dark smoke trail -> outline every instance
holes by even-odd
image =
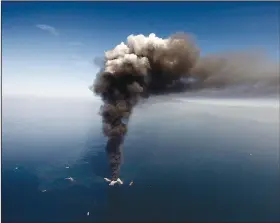
[[[199,50],[190,36],[183,34],[177,34],[165,39],[158,38],[153,33],[147,37],[140,35],[132,35],[128,36],[126,44],[122,43],[118,45],[112,50],[106,52],[103,66],[94,83],[92,89],[97,95],[100,95],[104,103],[101,110],[104,135],[108,137],[107,152],[109,158],[112,175],[112,180],[119,178],[121,161],[121,147],[126,134],[128,121],[135,106],[138,102],[140,98],[155,94],[163,94],[171,92],[180,92],[190,89],[194,86],[198,88],[224,87],[224,86],[237,84],[265,82],[269,85],[274,85],[279,86],[279,69],[276,65],[274,69],[270,63],[263,64],[264,58],[262,58],[242,53],[214,55],[201,58],[199,56]],[[183,81],[191,77],[197,80],[195,84]],[[94,61],[99,64],[102,60]]]

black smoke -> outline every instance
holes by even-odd
[[[135,106],[141,98],[147,98],[156,94],[165,94],[175,92],[182,92],[195,89],[222,88],[229,86],[244,84],[256,85],[261,83],[264,87],[270,87],[275,90],[279,88],[279,64],[270,62],[265,56],[254,51],[242,52],[224,53],[200,57],[200,50],[196,45],[192,36],[185,34],[176,34],[166,39],[157,38],[153,33],[147,37],[140,35],[130,35],[127,39],[127,43],[122,43],[118,45],[112,50],[105,52],[105,59],[98,59],[94,62],[102,67],[101,68],[92,87],[93,92],[101,97],[104,103],[100,111],[102,118],[104,135],[108,137],[107,152],[109,157],[113,180],[118,179],[121,160],[121,148],[127,131],[129,119]]]

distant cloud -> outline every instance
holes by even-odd
[[[68,42],[69,45],[74,46],[84,46],[84,44],[80,42]]]
[[[52,34],[53,35],[58,36],[59,34],[57,30],[53,27],[45,24],[37,24],[36,27],[40,29],[48,32]]]

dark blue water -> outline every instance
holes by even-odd
[[[119,187],[109,187],[102,178],[108,176],[107,162],[104,150],[105,141],[100,130],[100,119],[97,115],[99,103],[89,100],[31,99],[6,98],[3,100],[2,151],[2,222],[31,221],[57,222],[62,221],[83,221],[130,220],[149,221],[153,220],[178,221],[188,220],[197,221],[280,221],[279,164],[279,125],[278,108],[266,106],[255,107],[214,105],[164,100],[155,104],[143,105],[136,109],[131,121],[129,132],[124,147],[124,162],[121,175],[126,185]],[[64,179],[68,177],[74,178],[74,183]],[[127,186],[131,180],[135,181],[132,186]]]

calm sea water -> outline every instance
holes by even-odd
[[[279,108],[267,106],[235,106],[204,102],[173,100],[162,98],[155,103],[144,104],[137,108],[131,120],[129,132],[124,147],[124,162],[121,175],[126,185],[119,187],[109,187],[102,178],[108,175],[107,162],[104,150],[105,141],[100,130],[100,118],[97,114],[99,103],[90,100],[34,99],[3,98],[2,139],[2,222],[31,221],[57,222],[62,221],[83,221],[130,220],[149,221],[153,220],[180,221],[186,220],[199,221],[280,221],[279,164]],[[74,183],[64,179],[69,177],[74,178]],[[135,181],[132,186],[127,186],[131,180]]]

